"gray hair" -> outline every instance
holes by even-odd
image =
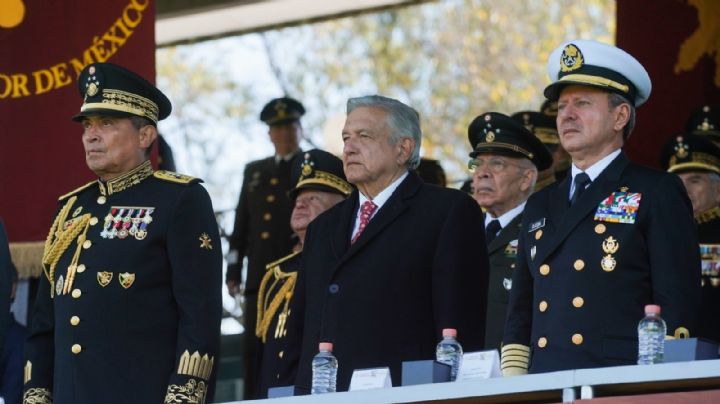
[[[379,95],[372,95],[347,99],[347,114],[349,114],[355,109],[360,107],[377,108],[387,112],[387,118],[386,123],[390,130],[390,143],[394,145],[404,138],[412,138],[415,142],[415,146],[406,164],[409,169],[415,169],[420,163],[420,151],[422,136],[419,113],[411,107],[397,100]]]
[[[608,100],[610,108],[615,108],[624,103],[629,105],[630,113],[628,122],[623,129],[623,140],[627,140],[631,133],[634,128],[636,120],[636,109],[633,104],[624,97],[618,94],[613,92],[609,92]]]
[[[533,177],[534,177],[529,188],[526,192],[524,196],[523,200],[527,200],[529,196],[533,193],[536,185],[539,174],[537,167],[533,162],[526,158],[519,158],[518,161],[518,168],[523,171],[531,170],[534,174]]]
[[[132,125],[135,129],[139,131],[142,127],[147,126],[152,126],[157,128],[156,123],[149,119],[148,118],[135,115],[130,115],[129,119]],[[154,140],[145,151],[144,155],[147,159],[151,155],[152,149],[154,145]]]

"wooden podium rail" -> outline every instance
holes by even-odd
[[[641,402],[694,403],[699,402],[720,403],[720,359],[689,362],[678,362],[655,365],[614,367],[572,370],[540,374],[462,382],[432,384],[307,396],[287,397],[253,401],[259,404],[355,404],[411,403],[446,403],[450,404],[491,403],[556,403],[578,401],[592,403],[622,403]],[[651,401],[636,401],[643,396],[627,397],[620,396],[654,394]],[[656,393],[691,392],[695,393],[659,394]]]

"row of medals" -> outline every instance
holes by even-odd
[[[153,220],[151,216],[155,208],[123,208],[113,207],[104,220],[104,227],[100,234],[102,238],[110,239],[117,238],[122,239],[131,236],[138,240],[143,240],[147,235],[147,227]]]

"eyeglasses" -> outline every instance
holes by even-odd
[[[506,160],[499,158],[481,159],[483,158],[474,158],[469,160],[468,164],[468,168],[472,173],[478,169],[487,167],[489,171],[495,174],[499,173],[506,169],[507,166],[519,166],[516,164],[511,163]]]

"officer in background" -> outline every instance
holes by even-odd
[[[555,178],[559,181],[564,179],[567,175],[571,165],[571,159],[568,153],[564,149],[558,139],[557,143],[544,142],[546,146],[550,150],[553,157],[553,169],[555,173]],[[557,128],[555,123],[558,114],[557,101],[552,101],[546,99],[540,107],[540,113],[551,118],[553,123],[551,128],[554,128],[557,136]],[[535,191],[538,191],[537,186]]]
[[[485,349],[499,349],[502,342],[509,292],[512,287],[512,273],[515,266],[518,233],[525,202],[532,192],[538,176],[538,171],[546,171],[551,167],[552,157],[541,141],[515,120],[500,113],[491,112],[475,117],[468,129],[468,136],[472,150],[469,166],[473,174],[473,196],[486,213],[485,217],[486,241],[490,265],[485,340]]]
[[[296,184],[289,196],[294,202],[290,225],[299,239],[298,250],[285,257],[267,265],[267,271],[261,282],[259,290],[256,336],[262,341],[260,352],[261,363],[260,367],[258,397],[265,398],[270,387],[289,386],[294,385],[300,353],[299,349],[302,337],[301,330],[302,324],[296,324],[296,318],[303,318],[296,313],[302,308],[291,306],[299,266],[302,254],[302,247],[308,225],[319,215],[347,197],[353,190],[352,186],[346,181],[341,159],[323,150],[314,149],[304,153],[302,160],[296,159],[292,168],[292,181]]]
[[[696,335],[700,298],[700,264],[691,205],[680,180],[674,175],[658,171],[630,162],[621,150],[634,125],[635,109],[650,96],[651,84],[648,74],[636,59],[621,49],[594,41],[578,40],[563,44],[550,55],[548,72],[552,82],[544,91],[546,98],[558,101],[557,127],[562,145],[572,157],[571,175],[531,196],[524,210],[502,351],[501,366],[505,375],[634,364],[637,360],[637,326],[647,304],[660,304],[670,337]]]
[[[258,288],[265,271],[266,264],[291,252],[297,240],[293,239],[289,224],[292,207],[291,202],[287,197],[287,192],[293,188],[290,178],[290,169],[293,159],[299,152],[299,141],[302,135],[301,116],[306,112],[301,102],[286,97],[271,100],[261,111],[260,119],[269,126],[269,137],[275,149],[275,155],[251,162],[245,167],[242,187],[235,215],[235,221],[227,258],[228,264],[226,281],[229,293],[234,296],[240,293],[244,294],[245,302],[244,318],[246,331],[244,336],[245,398],[255,397],[256,379],[259,363],[255,353],[259,342],[253,332],[256,323]],[[247,267],[246,278],[242,277],[243,260],[247,256]]]
[[[418,166],[415,171],[424,182],[428,184],[433,184],[442,187],[447,187],[447,180],[445,172],[438,160],[422,157]]]
[[[720,105],[703,105],[692,112],[689,116],[686,123],[686,133],[703,136],[707,138],[720,147]]]
[[[218,229],[209,195],[198,179],[166,171],[154,171],[149,160],[151,146],[157,139],[157,121],[170,115],[171,105],[166,96],[146,80],[125,68],[107,63],[95,63],[84,68],[77,82],[84,102],[74,120],[83,124],[82,142],[87,165],[99,178],[60,197],[56,214],[48,235],[42,260],[45,279],[41,279],[33,314],[31,334],[27,341],[24,371],[24,403],[84,404],[171,403],[204,403],[213,388],[211,378],[217,364],[221,313],[222,257]]]
[[[558,155],[558,151],[564,152],[560,145],[556,124],[554,119],[539,112],[531,111],[521,111],[510,116],[521,124],[536,137],[540,140],[550,153]],[[537,182],[534,189],[535,193],[556,181],[556,165],[551,155],[551,166],[546,169],[539,172]]]
[[[661,161],[663,168],[678,175],[683,182],[691,200],[700,243],[701,265],[702,271],[701,308],[698,335],[720,343],[720,324],[717,320],[720,316],[720,205],[718,201],[720,197],[720,148],[703,135],[679,134],[670,139],[663,149]]]

